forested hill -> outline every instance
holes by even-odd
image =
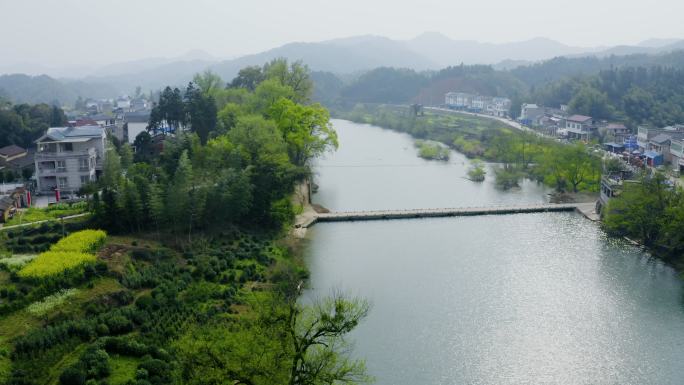
[[[119,94],[115,88],[107,84],[72,80],[58,80],[46,75],[34,76],[30,76],[22,74],[14,74],[10,75],[0,75],[0,97],[6,98],[15,103],[47,103],[63,105],[72,104],[77,100],[79,96],[83,98],[98,98],[113,97]]]
[[[648,123],[659,126],[684,122],[684,50],[657,56],[639,55],[599,58],[557,58],[538,64],[505,71],[482,65],[449,67],[439,71],[428,71],[418,72],[410,69],[378,68],[353,78],[345,80],[331,73],[317,73],[312,77],[316,85],[315,99],[334,109],[348,109],[359,103],[383,103],[394,104],[417,103],[432,105],[442,104],[445,92],[460,91],[491,96],[506,96],[513,100],[512,115],[519,113],[521,103],[528,102],[551,106],[568,104],[573,112],[598,118],[622,121],[633,127],[638,124]]]
[[[657,55],[637,54],[619,56],[613,55],[600,58],[595,56],[571,58],[559,57],[535,64],[516,67],[509,72],[530,86],[536,86],[567,77],[595,74],[603,70],[608,70],[612,68],[633,67],[649,67],[658,66],[680,68],[684,68],[684,50],[680,50],[669,53]]]

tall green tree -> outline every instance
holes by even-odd
[[[166,214],[175,231],[179,232],[190,227],[191,217],[190,219],[192,201],[189,194],[193,186],[193,169],[187,151],[183,151],[180,157],[176,171],[173,176],[167,190],[166,199]]]
[[[223,81],[219,75],[210,70],[205,70],[204,72],[196,74],[193,78],[193,82],[200,89],[202,93],[208,96],[212,96],[216,91],[225,87],[225,85]]]
[[[188,121],[191,127],[191,131],[197,133],[202,144],[206,144],[210,134],[216,128],[217,118],[217,108],[214,98],[209,94],[203,92],[196,87],[194,83],[190,83],[185,91],[186,109],[188,116]]]
[[[288,153],[293,164],[300,166],[306,165],[309,160],[329,150],[337,149],[338,145],[337,135],[330,122],[329,111],[317,104],[305,106],[294,102],[288,99],[282,98],[272,106],[269,114],[276,122],[278,128],[282,134],[288,148]]]

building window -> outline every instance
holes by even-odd
[[[62,160],[60,160],[56,162],[56,167],[58,172],[65,172],[66,170],[66,161]]]
[[[90,180],[90,176],[80,176],[81,185],[83,185],[87,184]]]
[[[73,143],[63,143],[62,146],[62,151],[67,152],[72,152],[73,150]]]
[[[79,169],[82,171],[89,170],[90,168],[90,158],[79,158]]]
[[[58,178],[58,187],[61,189],[67,188],[68,186],[68,179],[65,177],[62,177]]]

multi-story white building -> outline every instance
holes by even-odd
[[[512,103],[510,99],[507,98],[497,97],[492,98],[492,102],[490,110],[492,115],[499,117],[504,117],[508,116]]]
[[[469,108],[471,105],[472,95],[466,93],[460,92],[450,92],[445,95],[445,104],[450,107],[463,108]]]
[[[35,169],[38,193],[49,193],[57,189],[64,193],[74,193],[87,183],[96,180],[101,171],[104,158],[107,135],[106,129],[99,126],[82,126],[78,127],[53,127],[48,129],[45,135],[37,140],[37,151],[35,155]]]

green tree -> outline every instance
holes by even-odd
[[[266,79],[275,79],[282,85],[290,87],[294,93],[294,101],[298,103],[308,102],[311,96],[313,89],[313,83],[310,78],[308,67],[300,61],[295,61],[289,65],[286,59],[280,58],[272,61],[264,65],[263,72]]]
[[[134,160],[133,149],[129,143],[125,143],[120,146],[119,150],[120,162],[122,170],[127,171],[132,165]]]
[[[186,108],[188,115],[188,119],[192,132],[197,133],[202,144],[206,144],[210,134],[216,128],[217,118],[217,108],[214,98],[209,94],[203,92],[199,89],[195,87],[194,83],[190,83],[185,92]]]
[[[355,328],[368,314],[369,306],[366,301],[356,298],[347,298],[337,293],[330,297],[305,307],[301,306],[295,301],[291,301],[288,318],[289,331],[293,354],[291,359],[289,385],[319,384],[354,384],[370,382],[371,378],[367,376],[364,361],[351,359],[348,353],[348,345],[345,336]]]
[[[261,67],[257,66],[250,66],[242,69],[238,72],[238,76],[231,81],[230,86],[234,88],[244,88],[250,91],[254,91],[258,85],[264,80],[264,75]]]
[[[606,95],[593,87],[585,86],[578,91],[569,102],[569,107],[574,113],[586,115],[590,116],[596,119],[611,119],[614,114],[614,108],[610,103]]]
[[[665,179],[660,173],[652,177],[643,175],[637,183],[625,183],[619,196],[610,200],[604,212],[605,214],[603,224],[608,231],[615,234],[631,236],[641,241],[648,246],[653,246],[660,237],[663,231],[663,225],[671,221],[667,213],[676,197],[675,192],[665,184]],[[669,227],[670,231],[676,227]],[[679,209],[674,210],[679,214]]]
[[[193,83],[196,84],[203,94],[207,96],[211,96],[218,90],[224,88],[225,84],[219,75],[210,70],[205,70],[204,72],[196,74],[193,78]]]
[[[110,145],[108,145],[105,151],[105,156],[103,168],[102,187],[116,190],[118,186],[122,173],[122,169],[121,158],[114,147]]]
[[[337,135],[329,120],[328,110],[317,104],[306,106],[297,104],[290,100],[283,98],[274,104],[269,113],[275,121],[287,145],[291,162],[298,166],[304,166],[311,159],[322,154],[326,151],[338,147]]]
[[[193,172],[192,165],[189,159],[187,151],[183,151],[178,162],[178,166],[167,191],[166,213],[173,227],[176,231],[180,231],[190,222],[190,206],[192,203],[189,193],[193,185]]]

